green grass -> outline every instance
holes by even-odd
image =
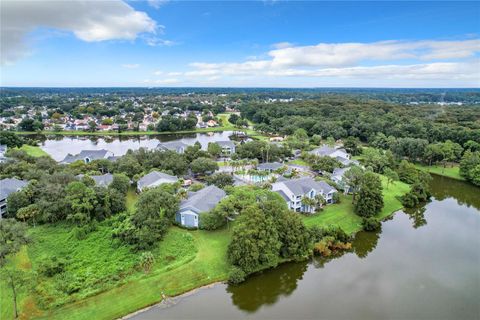
[[[49,156],[49,154],[39,147],[37,146],[25,145],[25,144],[21,147],[17,149],[24,151],[29,155],[35,157]]]
[[[342,228],[346,232],[352,234],[361,230],[361,218],[354,213],[352,202],[352,196],[341,195],[341,202],[338,204],[329,205],[320,213],[308,216],[304,216],[304,221],[307,226],[323,226],[336,225]],[[377,216],[378,220],[382,220],[390,215],[403,207],[398,198],[410,190],[407,184],[398,181],[386,187],[386,178],[382,176],[382,180],[384,200],[384,208]]]
[[[422,170],[438,175],[447,177],[452,178],[458,180],[465,181],[465,177],[464,179],[460,174],[458,165],[454,165],[454,166],[449,165],[445,168],[441,165],[426,166],[424,165],[417,164],[415,165],[418,169]]]
[[[136,201],[137,203],[138,198],[138,194],[137,194],[135,189],[134,188],[130,188],[126,196],[126,205],[127,209],[131,212],[133,212]]]

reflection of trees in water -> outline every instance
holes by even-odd
[[[439,201],[452,197],[456,199],[459,205],[465,205],[469,207],[472,206],[480,211],[480,188],[476,187],[469,183],[436,175],[432,175],[432,181],[430,185],[432,195]]]
[[[252,277],[242,284],[234,286],[230,285],[227,288],[227,292],[231,293],[232,302],[240,309],[249,312],[254,312],[259,309],[262,305],[267,305],[274,304],[280,296],[289,296],[297,287],[297,283],[307,269],[308,261],[284,264],[276,268]]]
[[[406,208],[404,211],[409,217],[413,222],[413,227],[416,229],[427,224],[427,221],[425,217],[426,207],[427,202],[421,205],[413,208]]]
[[[366,258],[370,252],[371,252],[376,248],[381,232],[381,228],[376,231],[368,232],[362,231],[357,233],[353,242],[352,243],[352,248],[356,255],[360,258]]]

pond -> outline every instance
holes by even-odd
[[[316,258],[306,262],[285,264],[252,277],[240,286],[218,284],[210,288],[201,289],[192,294],[170,299],[134,316],[135,319],[348,319],[480,319],[479,295],[480,290],[480,189],[463,182],[435,176],[432,182],[433,200],[420,208],[406,212],[398,212],[389,220],[383,223],[381,231],[373,233],[361,232],[357,234],[353,243],[353,250],[338,257],[328,259]]]
[[[41,142],[39,146],[45,151],[54,159],[58,161],[62,160],[68,153],[77,154],[82,150],[94,150],[105,149],[113,152],[115,156],[119,156],[123,155],[130,149],[135,150],[141,147],[153,149],[161,142],[180,140],[188,144],[193,144],[198,140],[201,144],[203,149],[207,148],[209,142],[229,140],[229,137],[234,133],[231,131],[225,131],[223,132],[195,133],[191,134],[162,135],[128,136],[58,136],[52,135],[48,136],[42,135],[37,135],[33,137]]]

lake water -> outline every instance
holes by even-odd
[[[197,140],[202,144],[202,148],[206,149],[209,142],[229,140],[229,136],[234,132],[228,131],[216,132],[189,134],[167,135],[131,136],[110,136],[112,137],[99,136],[35,136],[35,138],[40,140],[40,147],[50,155],[54,159],[58,161],[62,160],[68,153],[77,154],[82,150],[94,150],[105,149],[113,152],[115,156],[120,156],[125,154],[129,149],[136,150],[142,147],[152,149],[156,147],[160,142],[164,142],[178,140],[182,141],[188,144],[194,144]]]
[[[199,290],[193,294],[171,299],[135,316],[135,319],[387,319],[480,319],[480,189],[466,183],[440,177],[433,177],[432,188],[434,199],[423,207],[407,212],[398,212],[389,220],[383,223],[381,232],[371,233],[359,232],[353,243],[353,251],[331,259],[316,258],[306,262],[285,264],[252,277],[238,287],[221,284]]]

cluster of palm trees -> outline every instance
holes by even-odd
[[[245,169],[250,166],[251,167],[255,167],[257,166],[259,162],[258,159],[243,159],[239,160],[231,160],[229,163],[234,173],[238,171],[244,171],[245,173]]]
[[[307,196],[303,196],[301,200],[302,205],[303,205],[306,207],[312,207],[316,210],[315,211],[323,210],[323,208],[326,203],[326,201],[324,197],[320,194],[316,194],[314,198],[311,198]]]

